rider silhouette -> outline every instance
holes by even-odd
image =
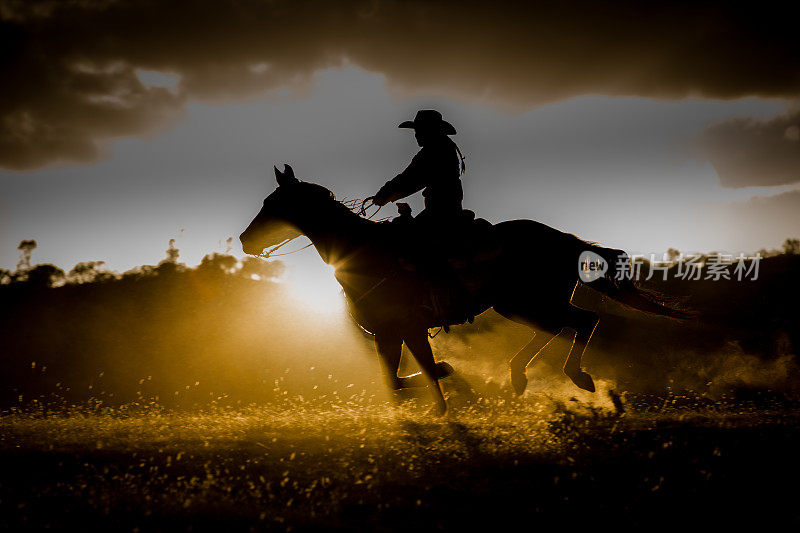
[[[402,199],[422,190],[426,208],[414,220],[432,229],[444,229],[457,221],[462,209],[463,191],[460,177],[465,169],[461,152],[449,136],[457,134],[455,128],[449,123],[443,120],[441,113],[434,110],[419,110],[413,121],[405,121],[398,127],[414,129],[416,140],[421,149],[414,157],[406,169],[383,186],[374,197],[374,203],[379,206]]]
[[[422,147],[404,171],[386,183],[373,198],[374,203],[379,206],[402,199],[422,190],[426,208],[414,218],[415,248],[421,252],[422,260],[417,262],[420,269],[432,281],[430,289],[434,311],[445,322],[448,318],[462,321],[471,318],[469,296],[464,286],[460,283],[446,257],[449,246],[456,240],[463,213],[462,207],[463,193],[461,177],[465,169],[462,153],[449,136],[457,134],[455,128],[443,119],[440,112],[433,110],[419,110],[413,120],[400,123],[399,128],[413,128],[418,145]]]

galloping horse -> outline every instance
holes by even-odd
[[[393,225],[385,222],[374,222],[360,216],[338,201],[328,189],[296,178],[291,167],[287,164],[282,172],[275,168],[278,188],[264,200],[262,208],[240,237],[244,252],[257,256],[265,249],[302,235],[310,239],[324,262],[334,267],[336,279],[343,288],[351,313],[360,326],[375,336],[375,343],[389,386],[394,390],[419,385],[423,376],[429,380],[438,413],[443,415],[447,406],[438,380],[448,374],[448,365],[436,364],[428,339],[428,330],[439,325],[436,313],[422,302],[428,291],[420,274],[403,266]],[[579,283],[579,256],[586,251],[599,255],[611,266],[616,267],[628,260],[623,250],[603,248],[531,220],[515,220],[495,224],[488,232],[494,250],[472,266],[467,276],[474,306],[470,311],[473,316],[491,308],[506,318],[550,333],[550,338],[538,340],[536,336],[510,360],[511,380],[516,393],[522,395],[527,385],[525,369],[548,342],[567,327],[576,333],[563,369],[565,374],[581,389],[593,392],[595,388],[591,375],[581,370],[581,359],[598,321],[596,313],[573,306],[571,299]],[[611,268],[606,274],[585,284],[628,307],[650,314],[680,319],[686,314],[666,304],[654,293],[637,288],[628,277],[617,275],[617,268]],[[422,369],[422,375],[398,377],[403,342],[408,347]]]

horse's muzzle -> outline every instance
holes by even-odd
[[[253,245],[251,241],[246,237],[244,233],[239,238],[242,245],[242,249],[245,254],[250,255],[259,255],[263,248],[258,247]]]

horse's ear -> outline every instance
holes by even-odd
[[[300,181],[295,177],[294,172],[291,166],[285,163],[284,167],[284,171],[282,172],[275,167],[274,168],[275,173],[277,182],[279,186],[288,185]]]

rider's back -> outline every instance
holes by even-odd
[[[419,172],[426,186],[422,193],[425,200],[426,210],[451,213],[461,211],[462,207],[463,193],[460,164],[455,145],[448,137],[442,137],[439,141],[425,146],[414,156],[408,170]]]

